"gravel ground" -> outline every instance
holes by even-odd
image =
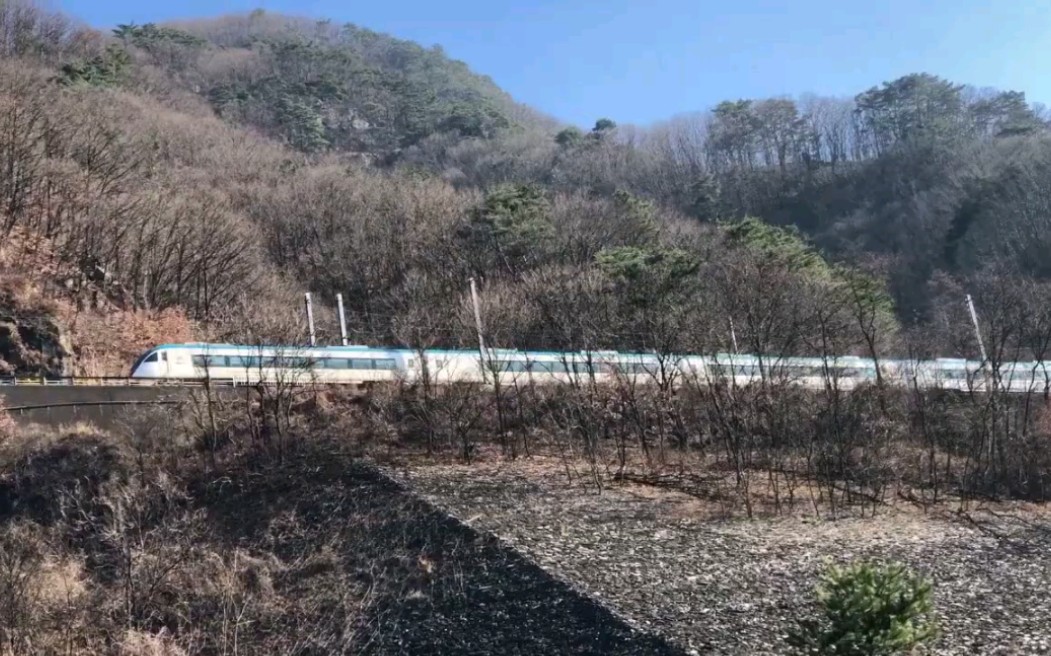
[[[944,632],[931,654],[1051,654],[1051,524],[1030,509],[1011,518],[983,516],[982,528],[946,513],[940,519],[909,508],[889,508],[877,517],[822,521],[791,518],[768,520],[717,520],[705,516],[701,501],[685,495],[638,486],[610,487],[600,494],[572,486],[558,471],[532,466],[482,464],[469,468],[445,465],[400,467],[390,475],[406,482],[424,497],[475,528],[493,534],[572,586],[601,600],[635,627],[664,635],[693,654],[783,654],[783,639],[801,605],[812,611],[813,586],[827,558],[840,562],[858,558],[899,559],[929,575],[934,580],[937,612]]]

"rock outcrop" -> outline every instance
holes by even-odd
[[[20,308],[11,295],[0,292],[0,375],[33,376],[41,375],[50,377],[67,375],[73,351],[68,335],[54,318],[41,310]]]

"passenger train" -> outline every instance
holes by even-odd
[[[709,356],[660,356],[655,354],[596,351],[571,353],[486,349],[484,358],[479,350],[423,350],[353,346],[304,347],[296,346],[254,346],[200,343],[159,345],[143,354],[132,367],[131,378],[164,382],[211,381],[232,384],[280,383],[367,384],[389,381],[415,382],[426,378],[437,385],[457,382],[490,383],[497,379],[504,383],[563,383],[586,380],[605,384],[619,380],[676,385],[685,380],[705,382],[722,381],[743,385],[763,379],[783,380],[819,389],[833,380],[845,390],[877,379],[873,360],[849,355],[832,359],[809,357],[777,357],[719,353]],[[1000,366],[994,376],[987,363],[964,359],[900,360],[879,360],[881,378],[889,384],[981,391],[992,387],[1013,392],[1040,392],[1051,388],[1051,361],[1010,362]]]

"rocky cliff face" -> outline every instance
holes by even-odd
[[[40,311],[19,308],[12,297],[0,292],[0,375],[30,375],[61,376],[67,374],[71,362],[72,348],[68,337],[54,318]]]

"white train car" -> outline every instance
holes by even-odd
[[[130,377],[137,379],[168,380],[204,380],[250,384],[261,382],[290,384],[323,383],[364,383],[390,381],[407,376],[414,365],[411,351],[379,349],[362,346],[324,347],[253,346],[195,343],[160,345],[143,354],[133,366]]]
[[[717,354],[706,360],[705,369],[711,381],[731,382],[740,386],[757,383],[763,380],[794,384],[813,389],[823,389],[831,384],[842,389],[853,389],[861,385],[877,382],[876,367],[872,360],[855,356],[844,356],[833,358],[805,357],[760,357],[743,354]],[[886,378],[889,372],[886,363],[880,363],[881,372]]]
[[[438,384],[459,382],[476,383],[492,383],[496,381],[508,386],[527,384],[575,384],[590,382],[603,384],[626,378],[639,381],[659,380],[661,376],[673,378],[679,375],[675,370],[676,362],[646,354],[622,354],[610,351],[579,352],[573,353],[487,349],[483,358],[479,351],[469,350],[456,351],[442,350],[425,351],[428,378]],[[411,372],[412,379],[418,379],[424,372],[418,370]]]
[[[998,384],[1005,390],[1015,393],[1026,393],[1051,394],[1051,364],[1039,361],[1007,362],[997,370]]]

